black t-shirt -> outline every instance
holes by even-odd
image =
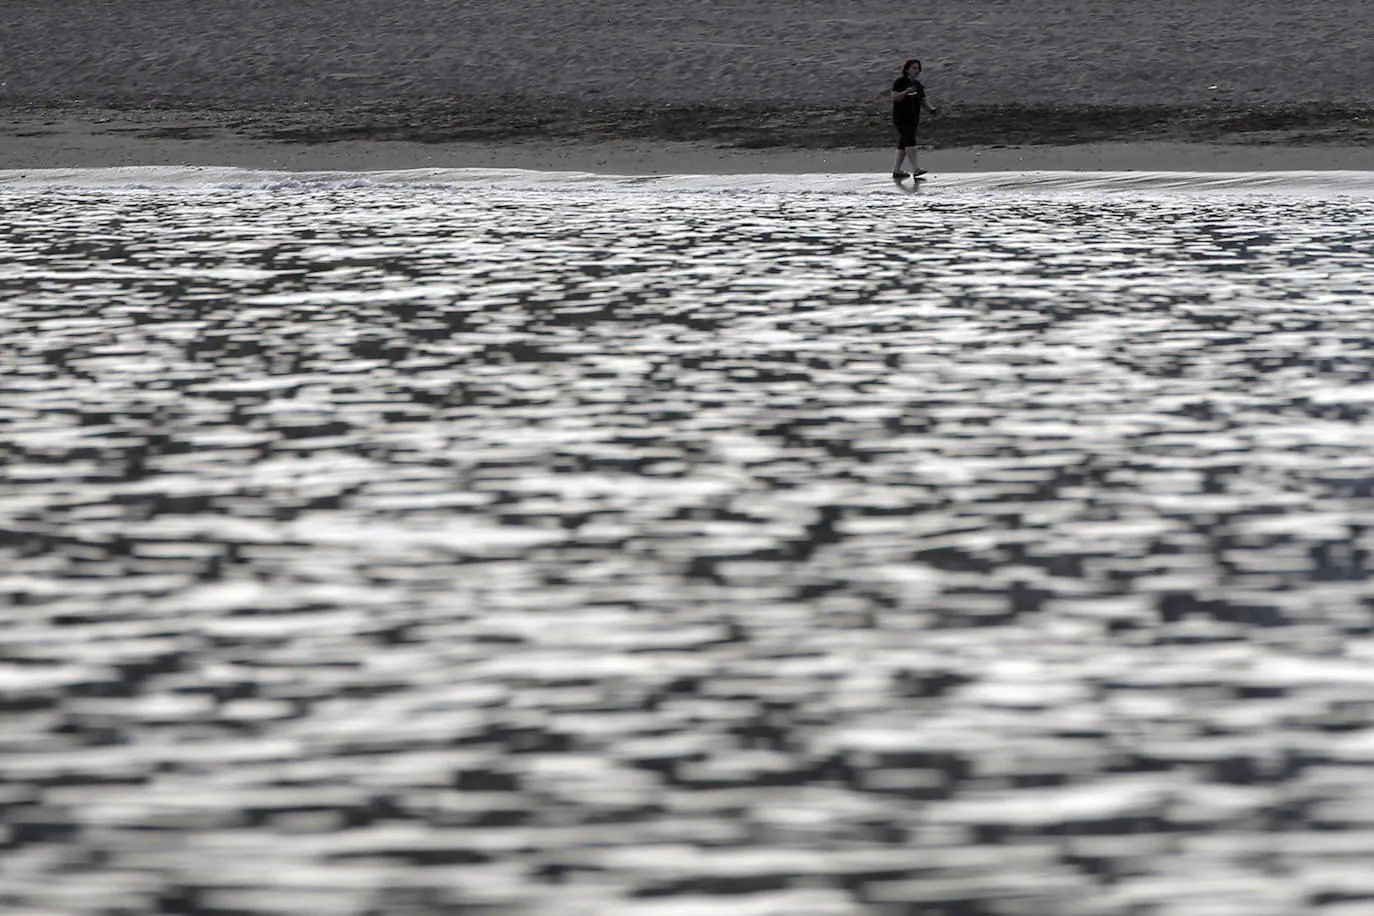
[[[893,102],[892,111],[894,120],[901,122],[915,122],[920,120],[921,106],[925,98],[925,90],[923,84],[904,75],[900,77],[894,82],[892,92],[900,92],[913,87],[918,91],[904,99]]]

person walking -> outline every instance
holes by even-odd
[[[899,136],[892,177],[898,181],[910,177],[918,178],[927,171],[918,167],[917,158],[916,137],[922,111],[928,112],[932,117],[938,113],[928,104],[924,85],[918,80],[922,67],[921,62],[915,58],[904,61],[901,76],[894,82],[891,93],[893,121]],[[912,172],[908,173],[902,169],[904,159],[909,161]]]

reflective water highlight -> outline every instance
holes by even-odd
[[[0,197],[3,525],[0,804],[5,807],[0,901],[21,912],[987,913],[1331,912],[1368,897],[1371,625],[1371,271],[1374,225],[1365,199],[1308,190],[951,189],[901,197],[889,186],[711,187],[346,181],[217,185],[187,188],[8,186]]]

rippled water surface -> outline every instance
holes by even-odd
[[[919,195],[860,180],[471,182],[181,182],[174,187],[88,186],[70,178],[0,188],[0,532],[0,907],[13,914],[430,914],[1356,914],[1374,907],[1374,591],[1367,570],[1374,545],[1374,218],[1369,195],[1289,182],[932,181]]]

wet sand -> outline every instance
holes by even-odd
[[[890,140],[880,129],[859,128],[870,144],[842,143],[843,133],[813,134],[830,143],[808,142],[802,116],[778,117],[768,131],[749,133],[743,125],[699,123],[691,132],[670,121],[564,121],[541,136],[538,128],[468,120],[466,128],[433,112],[407,120],[380,120],[360,112],[233,112],[172,110],[30,109],[0,115],[0,169],[83,168],[146,165],[226,166],[258,169],[371,171],[422,168],[513,168],[617,174],[862,173],[891,168]],[[921,162],[934,173],[1008,170],[1165,171],[1374,170],[1374,143],[1365,142],[1369,122],[1328,120],[1324,134],[1300,130],[1243,130],[1217,120],[1205,126],[1179,118],[1150,135],[1144,120],[1113,129],[1093,126],[1088,115],[1078,129],[1070,120],[1041,119],[1039,131],[1023,127],[1000,137],[995,113],[954,115],[927,125]]]

